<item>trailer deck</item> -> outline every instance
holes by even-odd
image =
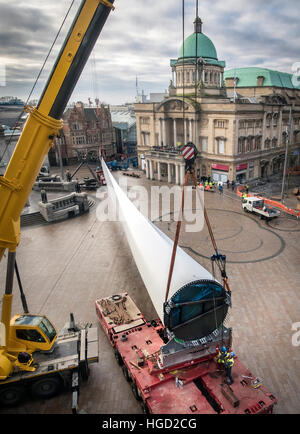
[[[135,306],[128,293],[121,294],[123,307],[128,314],[129,310],[135,311],[142,321],[139,325],[135,314],[131,322],[127,320],[127,324],[122,324],[122,330],[118,332],[119,323],[114,323],[111,316],[103,307],[107,300],[112,301],[110,297],[95,302],[97,316],[108,337],[115,352],[116,358],[122,369],[124,376],[130,384],[134,394],[141,403],[144,411],[156,414],[240,414],[271,413],[277,400],[236,357],[233,369],[233,375],[234,383],[229,386],[225,381],[225,373],[214,360],[217,350],[208,357],[202,358],[200,354],[198,359],[163,369],[159,362],[160,349],[165,343],[163,339],[164,327],[160,320],[147,322],[143,316]]]

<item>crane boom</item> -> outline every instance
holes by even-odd
[[[51,350],[56,340],[57,334],[55,329],[46,317],[30,315],[24,320],[25,316],[11,318],[16,249],[20,240],[20,216],[40,169],[47,154],[62,126],[61,117],[89,56],[113,6],[114,0],[82,0],[77,13],[70,28],[38,103],[36,107],[27,106],[25,109],[29,115],[4,175],[0,180],[0,261],[8,248],[7,274],[5,290],[2,301],[2,310],[0,328],[0,380],[4,380],[9,377],[16,367],[21,370],[36,371],[31,353],[40,350]],[[43,333],[42,328],[48,330],[48,335],[41,336],[40,340],[25,339],[22,329],[24,321],[31,327],[35,328],[33,333]],[[18,357],[25,351],[27,360]]]

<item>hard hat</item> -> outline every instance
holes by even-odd
[[[223,346],[221,350],[222,352],[226,352],[227,350],[225,346]]]
[[[229,354],[233,357],[236,355],[234,354],[236,353],[232,352]]]

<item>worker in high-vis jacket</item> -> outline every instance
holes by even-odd
[[[216,359],[216,362],[220,364],[225,364],[225,360],[230,356],[230,353],[227,352],[227,349],[224,345],[218,352]]]
[[[234,364],[234,360],[235,354],[234,352],[231,352],[225,360],[224,362],[225,368],[226,377],[228,378],[228,384],[233,384],[234,382],[233,378],[232,377],[232,368]]]

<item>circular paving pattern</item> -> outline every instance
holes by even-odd
[[[282,253],[285,247],[285,241],[281,236],[269,227],[264,220],[258,220],[254,216],[231,210],[223,209],[208,208],[207,210],[213,232],[219,252],[226,255],[228,263],[252,263],[270,260]],[[194,256],[198,256],[204,258],[209,259],[214,252],[208,231],[206,225],[201,232],[185,232],[183,221],[179,242],[180,246]],[[167,222],[160,221],[167,216],[165,215],[156,220],[155,224],[173,239],[175,234],[177,222],[173,221]],[[169,213],[171,219],[173,213]]]
[[[288,232],[300,232],[299,219],[298,221],[296,217],[283,216],[281,216],[277,218],[272,220],[267,223],[270,228],[281,231]]]

